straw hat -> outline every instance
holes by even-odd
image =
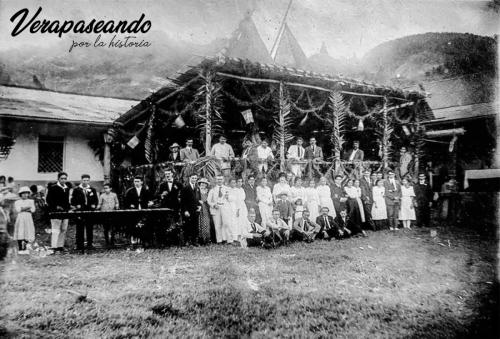
[[[209,181],[205,178],[201,178],[198,180],[198,184],[205,183],[207,185],[209,185]]]
[[[178,143],[174,143],[170,146],[170,150],[171,149],[175,147],[180,148],[180,147]]]
[[[20,195],[23,193],[31,193],[31,190],[28,188],[30,187],[24,186],[20,188],[18,192],[19,196]]]

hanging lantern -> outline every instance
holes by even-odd
[[[253,122],[254,122],[253,115],[251,109],[248,109],[243,111],[242,110],[241,114],[243,117],[247,125]]]
[[[405,134],[405,135],[409,136],[410,134],[410,130],[407,125],[403,125],[402,128]]]
[[[133,149],[138,145],[140,141],[138,137],[134,135],[135,136],[131,138],[127,143],[128,146]]]
[[[174,125],[178,128],[181,128],[185,126],[185,123],[181,115],[178,115],[174,121]]]
[[[357,130],[359,131],[363,131],[364,130],[364,126],[363,119],[359,119],[358,124]]]

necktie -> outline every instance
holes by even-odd
[[[298,156],[300,159],[301,155],[301,149],[302,148],[298,147]]]
[[[302,222],[302,229],[307,232],[308,230],[308,225],[306,221],[304,219]]]
[[[255,222],[254,224],[252,221],[251,226],[253,231],[256,232]]]
[[[314,156],[315,149],[314,145],[313,147],[312,145],[312,150]]]
[[[220,186],[219,189],[218,197],[221,198],[223,196],[222,191],[222,186]]]
[[[328,217],[326,216],[324,216],[325,224],[327,229],[330,229],[330,225],[328,219]]]
[[[192,149],[190,148],[188,150],[190,155],[192,153]]]

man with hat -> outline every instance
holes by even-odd
[[[221,135],[219,139],[219,143],[213,145],[211,150],[210,155],[215,157],[219,161],[221,165],[221,169],[224,176],[229,176],[231,168],[231,161],[235,156],[233,149],[230,145],[226,143],[227,139],[225,136]]]
[[[418,183],[414,187],[416,198],[417,205],[416,210],[416,218],[417,226],[421,227],[423,226],[428,227],[430,223],[430,210],[432,203],[433,193],[432,189],[426,180],[426,176],[423,172],[418,175]]]
[[[168,161],[175,162],[179,162],[181,161],[181,157],[179,151],[180,146],[179,145],[178,143],[173,143],[170,147],[170,153],[168,157]]]
[[[194,149],[193,146],[193,138],[188,138],[186,141],[186,147],[180,150],[180,160],[184,162],[191,163],[195,162],[200,156],[198,150]]]

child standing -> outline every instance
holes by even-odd
[[[28,197],[31,193],[30,189],[26,186],[22,186],[18,192],[21,199],[15,201],[14,206],[15,209],[18,214],[16,220],[14,230],[14,239],[18,241],[19,250],[18,254],[29,254],[29,251],[27,249],[27,243],[33,242],[35,239],[35,230],[32,215],[35,211],[34,201]]]
[[[305,209],[303,203],[302,198],[297,198],[295,201],[294,217],[294,221],[298,219],[302,218],[303,212]]]
[[[109,183],[105,183],[103,186],[104,188],[104,193],[100,194],[97,210],[104,211],[113,211],[119,209],[119,202],[116,194],[111,191],[111,187]],[[115,238],[115,234],[113,226],[110,217],[104,217],[103,222],[104,235],[105,239],[106,246],[114,247]],[[111,240],[109,236],[111,232]]]

